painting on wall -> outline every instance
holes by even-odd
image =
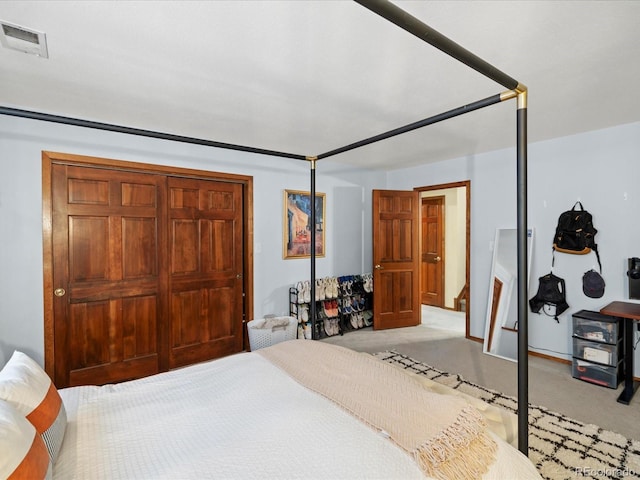
[[[310,192],[291,190],[285,190],[284,194],[283,239],[283,258],[288,259],[310,257],[311,251],[311,236],[315,231],[315,253],[317,257],[325,257],[325,240],[326,194],[316,192],[314,205],[315,211],[315,229],[311,222],[311,211],[312,205]]]

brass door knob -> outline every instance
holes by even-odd
[[[58,297],[61,297],[65,295],[66,293],[65,289],[63,288],[56,288],[54,291],[54,295]]]
[[[383,269],[383,268],[380,264],[376,264],[374,268],[378,270]]]
[[[440,256],[436,256],[434,259],[435,262],[439,262],[441,259],[441,257]]]

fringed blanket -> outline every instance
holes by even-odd
[[[426,475],[443,480],[468,480],[480,478],[494,461],[497,447],[489,435],[483,418],[479,412],[461,399],[446,397],[425,390],[420,384],[397,369],[372,357],[341,347],[316,341],[294,340],[280,343],[256,352],[285,371],[299,383],[331,400],[370,426],[386,435],[413,457]]]

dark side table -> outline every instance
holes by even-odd
[[[601,314],[622,318],[624,323],[623,329],[624,333],[624,388],[617,401],[626,405],[629,404],[638,386],[638,382],[634,382],[634,359],[633,336],[634,322],[640,321],[640,304],[627,302],[615,301],[600,309]]]

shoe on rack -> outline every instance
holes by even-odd
[[[304,338],[308,340],[311,340],[312,338],[312,333],[311,326],[309,323],[305,323],[304,328]]]
[[[360,299],[359,303],[359,307],[360,311],[365,311],[366,309],[366,299],[363,295]]]
[[[307,280],[303,282],[303,288],[304,294],[303,299],[304,297],[304,303],[310,303],[311,300],[310,295],[310,282]]]
[[[358,329],[358,322],[357,318],[356,313],[352,313],[350,316],[350,323],[353,328],[354,329]]]
[[[303,292],[303,283],[304,282],[300,281],[296,283],[296,303],[301,304],[299,303],[304,303]]]
[[[323,300],[325,301],[322,301],[322,311],[323,311],[327,318],[333,317],[333,314],[331,308],[331,301],[327,300]]]
[[[359,328],[363,328],[364,326],[364,320],[363,313],[361,312],[356,313],[358,320],[358,326]]]
[[[324,327],[324,331],[328,337],[333,335],[333,330],[331,322],[331,319],[324,319],[323,325]]]
[[[344,286],[344,276],[343,278],[342,276],[337,278],[338,284],[338,292],[340,296],[344,296],[346,292],[345,293]]]
[[[349,299],[344,299],[343,302],[343,313],[347,314],[351,314],[353,311],[351,307]]]
[[[300,339],[304,339],[304,329],[302,325],[303,324],[298,324],[297,331],[297,338]]]
[[[357,298],[355,296],[352,300],[351,307],[352,311],[356,312],[360,311],[360,304]]]

